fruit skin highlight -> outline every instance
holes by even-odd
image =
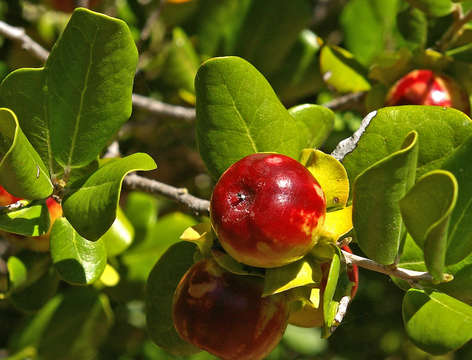
[[[272,153],[258,153],[247,156],[235,163],[223,173],[215,187],[211,198],[210,211],[212,225],[223,248],[236,260],[247,265],[266,268],[282,266],[303,257],[318,241],[318,233],[324,222],[326,210],[326,200],[320,185],[307,169],[297,161],[284,155]]]
[[[178,334],[186,341],[225,360],[254,360],[263,359],[279,342],[286,328],[289,310],[286,299],[281,295],[262,297],[263,287],[263,279],[255,277],[235,275],[219,267],[214,260],[204,259],[194,265],[188,270],[179,283],[174,295],[173,306],[173,321]]]
[[[433,71],[422,69],[423,70],[413,70],[396,82],[394,86],[389,91],[385,103],[387,106],[406,105],[434,105],[439,106],[452,107],[462,111],[468,115],[470,114],[470,104],[468,96],[464,89],[453,79],[445,75],[434,73]]]

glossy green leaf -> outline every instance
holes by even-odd
[[[132,281],[139,282],[144,282],[147,278],[151,269],[162,254],[172,245],[181,241],[180,237],[184,230],[191,226],[195,225],[197,222],[194,218],[180,212],[174,212],[161,217],[147,233],[143,241],[133,246],[121,255],[121,259],[123,263],[127,268],[127,278]]]
[[[323,106],[311,104],[301,104],[293,107],[289,109],[289,112],[296,121],[299,126],[299,131],[303,148],[319,148],[327,138],[333,129],[335,116],[331,110]]]
[[[298,36],[297,40],[282,63],[275,72],[272,73],[268,79],[277,94],[284,102],[293,103],[298,99],[314,94],[322,87],[323,82],[319,68],[318,56],[320,47],[319,40],[315,34],[310,29],[304,29]]]
[[[340,23],[344,33],[346,46],[362,64],[368,64],[386,48],[391,47],[394,42],[395,17],[400,6],[399,1],[395,0],[384,1],[372,0],[351,0],[343,7],[340,19]]]
[[[397,18],[397,22],[398,28],[400,32],[404,38],[413,48],[418,46],[422,47],[426,44],[427,38],[428,22],[425,13],[418,9],[413,7],[409,7],[404,10],[398,13]]]
[[[49,176],[48,171],[40,157],[22,131],[18,123],[16,115],[10,110],[2,107],[0,110],[0,184],[10,193],[17,197],[31,199],[40,199],[48,197],[53,192],[53,187]]]
[[[338,302],[333,300],[336,290],[338,282],[341,269],[341,264],[340,255],[336,252],[335,252],[331,261],[327,275],[327,280],[324,291],[322,293],[323,319],[324,322],[322,332],[322,337],[327,338],[331,333],[331,328],[335,322],[335,317],[337,312],[338,306]]]
[[[101,238],[104,243],[106,250],[106,252],[109,257],[118,255],[126,250],[132,243],[134,239],[134,229],[133,227],[119,206],[117,209],[116,218],[111,227],[107,231]]]
[[[16,291],[32,284],[45,274],[49,267],[50,263],[50,257],[46,254],[29,251],[22,251],[16,255],[10,256],[7,261],[8,274],[9,280],[9,291]]]
[[[146,313],[148,333],[151,338],[156,344],[172,354],[179,355],[188,355],[194,353],[201,351],[200,350],[182,340],[174,328],[172,317],[172,306],[173,296],[178,283],[187,270],[193,265],[194,261],[195,245],[187,242],[180,242],[171,246],[161,257],[152,270],[147,281],[146,292]]]
[[[335,88],[338,92],[345,93],[349,92],[366,91],[370,89],[370,84],[366,76],[366,71],[356,60],[353,55],[346,50],[336,46],[329,46],[325,45],[321,50],[320,59],[320,67],[323,78],[327,84]]]
[[[207,60],[199,69],[195,82],[197,95],[196,107],[197,115],[197,141],[200,154],[213,178],[217,179],[230,165],[245,156],[253,153],[266,151],[282,153],[297,159],[301,147],[297,124],[279,100],[265,78],[249,63],[239,57],[224,57]]]
[[[156,223],[158,214],[158,208],[156,196],[142,192],[134,191],[129,193],[126,199],[126,203],[124,209],[126,216],[137,231],[145,231]]]
[[[92,359],[97,357],[98,348],[105,339],[113,320],[108,298],[91,287],[72,287],[54,297],[36,314],[28,318],[26,323],[18,332],[10,345],[11,350],[16,351],[30,346],[36,349],[39,357],[43,359],[53,360],[68,359],[73,360]]]
[[[236,47],[235,54],[246,59],[259,69],[263,74],[268,75],[280,67],[285,57],[295,43],[299,34],[309,23],[313,9],[313,6],[309,0],[294,0],[290,1],[282,0],[273,0],[269,1],[252,1],[249,11],[244,23],[241,28]]]
[[[225,252],[217,249],[211,249],[211,256],[220,267],[234,274],[239,275],[243,275],[254,276],[264,278],[265,270],[261,268],[252,267],[239,262]]]
[[[51,231],[50,238],[50,251],[53,264],[57,271],[64,280],[72,284],[81,285],[86,285],[91,284],[97,280],[105,269],[107,258],[106,249],[104,243],[101,239],[95,242],[87,240],[78,234],[71,225],[64,217],[56,220]]]
[[[451,216],[449,230],[448,247],[446,257],[446,265],[454,264],[460,261],[472,253],[472,205],[471,201],[472,195],[472,165],[470,161],[472,154],[472,137],[469,137],[444,163],[442,168],[452,172],[457,180],[459,188],[459,192],[456,205]]]
[[[45,202],[41,202],[37,203],[35,202],[22,209],[3,213],[0,210],[0,229],[7,232],[27,236],[39,236],[47,233],[50,225],[50,218],[47,206],[46,206]]]
[[[93,241],[98,239],[108,230],[115,220],[118,203],[123,179],[128,173],[139,170],[152,170],[156,168],[155,162],[149,155],[142,153],[137,153],[120,159],[111,160],[101,167],[86,180],[79,189],[76,189],[65,197],[62,204],[64,215],[80,235]]]
[[[453,10],[453,1],[449,0],[407,0],[411,5],[423,11],[427,14],[434,17],[441,17],[450,14]]]
[[[386,265],[394,263],[405,232],[405,228],[401,216],[399,202],[414,184],[418,152],[418,134],[413,131],[407,135],[400,149],[368,168],[357,177],[353,185],[353,223],[356,239],[361,249],[369,258]]]
[[[404,297],[402,310],[405,329],[409,337],[415,345],[432,354],[437,355],[443,354],[457,349],[472,339],[472,307],[463,303],[458,300],[443,293],[432,291],[425,291],[417,289],[410,289]]]
[[[94,160],[106,145],[110,138],[130,116],[132,108],[131,100],[132,88],[138,57],[137,51],[129,29],[123,21],[84,9],[76,9],[73,14],[63,33],[53,48],[44,68],[46,74],[45,85],[47,89],[47,106],[52,152],[54,157],[66,170],[72,167],[85,165]]]
[[[456,202],[458,189],[457,182],[454,176],[450,172],[439,170],[428,173],[420,178],[400,202],[400,208],[403,220],[408,231],[417,244],[423,249],[424,253],[425,262],[429,272],[437,281],[442,280],[444,268],[448,240],[447,239],[449,220]]]
[[[265,276],[263,296],[268,296],[289,290],[295,288],[303,286],[314,286],[320,284],[322,275],[320,265],[308,258],[304,258],[290,264],[280,267],[268,269],[267,268]]]
[[[442,164],[472,133],[472,121],[463,113],[455,109],[432,106],[399,106],[397,107],[387,107],[371,113],[364,119],[359,130],[351,137],[341,142],[332,155],[342,162],[346,169],[351,182],[364,170],[378,161],[400,148],[405,136],[414,129],[418,134],[418,165],[416,177],[418,177],[434,169],[441,168]]]
[[[210,57],[219,55],[220,53],[227,54],[234,53],[239,31],[242,26],[248,10],[253,0],[223,0],[219,1],[209,0],[201,0],[197,2],[199,7],[194,17],[197,39],[196,46],[203,59],[207,59]]]
[[[29,312],[35,312],[42,308],[55,294],[57,290],[59,282],[59,278],[53,267],[49,267],[38,279],[31,283],[12,292],[9,298],[14,306],[22,311]]]
[[[0,85],[0,105],[11,109],[17,115],[19,124],[22,130],[41,158],[52,174],[57,166],[54,162],[51,151],[50,142],[50,136],[47,116],[46,101],[44,86],[45,73],[42,68],[24,68],[13,71],[4,79]]]
[[[179,28],[174,28],[172,32],[173,35],[171,44],[167,50],[167,56],[162,71],[162,78],[165,83],[177,89],[183,89],[194,94],[194,79],[200,64],[200,60],[191,42],[183,30]]]

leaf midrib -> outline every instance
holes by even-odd
[[[94,38],[90,45],[89,59],[85,76],[84,86],[81,92],[79,106],[75,122],[73,134],[72,133],[71,146],[69,156],[66,167],[68,169],[70,169],[74,152],[76,141],[78,134],[80,125],[80,121],[82,116],[82,112],[85,94],[87,90],[89,81],[90,71],[92,66],[93,60],[93,52],[95,45],[97,37],[98,31],[98,26],[95,30]]]

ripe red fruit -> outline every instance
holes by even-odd
[[[294,159],[280,154],[268,153],[259,153],[247,156],[235,163],[223,173],[214,189],[210,206],[211,222],[222,246],[232,257],[244,264],[260,267],[278,267],[294,261],[304,256],[317,242],[319,229],[323,225],[326,211],[326,200],[320,185],[307,169]]]
[[[1,186],[0,187],[0,206],[4,206],[12,204],[20,200],[22,200],[21,199],[14,196],[9,193]]]
[[[470,105],[468,96],[464,89],[455,81],[451,78],[441,74],[437,74],[430,70],[414,70],[409,73],[396,82],[387,95],[386,105],[390,106],[399,105],[435,105],[439,106],[452,107],[462,111],[468,115],[470,112]]]
[[[262,297],[263,285],[263,280],[255,277],[235,275],[222,269],[212,260],[205,259],[195,264],[188,270],[179,283],[174,296],[173,307],[173,319],[176,330],[184,340],[225,360],[255,360],[264,358],[279,342],[287,326],[288,312],[288,305],[283,296],[278,295],[274,296]]]

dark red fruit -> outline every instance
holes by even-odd
[[[286,328],[288,316],[288,306],[283,296],[276,296],[262,297],[263,285],[263,279],[254,277],[234,275],[222,269],[212,260],[207,259],[194,264],[182,278],[175,292],[173,306],[173,318],[175,327],[180,336],[188,342],[225,360],[254,360],[263,359],[279,342]]]

